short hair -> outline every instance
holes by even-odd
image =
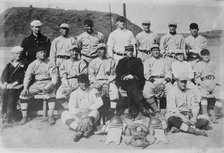
[[[125,22],[126,21],[125,17],[121,16],[118,16],[116,20],[116,22],[121,21],[121,22]]]
[[[210,55],[210,53],[208,49],[202,49],[200,53],[202,55]]]
[[[191,23],[189,27],[191,29],[198,29],[199,30],[198,24],[196,23]]]
[[[93,25],[93,21],[91,19],[87,19],[84,21],[84,25],[87,25],[92,27]]]
[[[86,83],[88,86],[90,83],[90,82],[87,74],[80,74],[78,77],[78,82],[82,83]]]
[[[46,51],[46,48],[44,46],[40,46],[35,49],[36,53],[40,52],[41,51]]]

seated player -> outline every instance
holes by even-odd
[[[46,56],[46,49],[43,47],[38,47],[36,50],[36,57],[37,59],[31,63],[29,65],[26,71],[25,76],[23,83],[24,87],[20,95],[20,102],[21,106],[22,116],[23,117],[20,123],[21,124],[25,124],[28,120],[28,113],[27,115],[28,107],[28,103],[30,99],[31,98],[35,95],[41,93],[42,93],[46,94],[47,98],[48,106],[49,109],[48,114],[48,121],[49,125],[51,125],[55,123],[53,116],[55,105],[55,89],[56,91],[55,85],[57,84],[58,78],[56,67]]]
[[[78,78],[79,88],[71,93],[68,106],[68,112],[67,110],[62,113],[61,116],[63,123],[73,130],[75,131],[73,141],[78,141],[83,137],[89,137],[93,129],[94,124],[99,120],[99,114],[98,110],[103,104],[102,98],[101,97],[99,93],[95,88],[91,88],[89,83],[88,75],[84,74],[81,74]]]

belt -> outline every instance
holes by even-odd
[[[70,59],[70,56],[64,55],[57,55],[57,58],[66,59]]]
[[[151,54],[151,51],[149,50],[139,50],[139,51],[147,54]]]
[[[206,76],[201,78],[202,81],[207,80],[214,80],[215,78],[215,76],[213,75],[208,75]]]
[[[156,76],[152,76],[153,78],[157,78],[157,79],[161,78],[165,78],[166,77],[162,75],[158,75]]]
[[[125,54],[126,53],[121,54],[123,53],[120,53],[113,51],[113,53],[120,56],[124,56]]]
[[[92,56],[87,55],[83,54],[80,55],[90,58],[94,58],[98,57],[98,55]]]
[[[44,81],[51,80],[51,78],[46,78],[39,80],[34,80],[37,81]]]
[[[74,76],[66,78],[69,79],[78,78],[78,76],[76,75]]]

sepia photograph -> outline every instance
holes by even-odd
[[[83,0],[0,0],[0,140],[0,152],[34,153],[41,152],[47,153],[74,152],[78,153],[93,152],[139,152],[204,153],[224,153],[224,0]]]

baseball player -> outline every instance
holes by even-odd
[[[87,18],[84,22],[84,24],[86,31],[81,34],[77,37],[78,46],[81,50],[82,59],[85,59],[88,63],[93,59],[97,57],[97,53],[96,49],[98,44],[100,43],[104,43],[104,35],[101,33],[95,30],[94,29],[94,25],[92,20],[88,19]]]
[[[153,32],[153,31],[150,30],[151,23],[150,20],[146,20],[142,21],[142,23],[143,31],[137,34],[135,40],[136,38],[137,50],[137,57],[141,59],[142,59],[143,63],[146,59],[150,58],[151,54],[151,45],[154,44],[158,44],[159,42],[159,38],[158,34]]]
[[[99,113],[98,110],[103,104],[102,98],[101,97],[98,91],[94,88],[90,88],[89,83],[88,75],[84,74],[82,74],[78,76],[79,88],[71,93],[68,106],[69,110],[64,111],[61,115],[61,116],[63,123],[73,130],[75,131],[74,138],[73,136],[73,141],[78,141],[83,137],[89,137],[93,129],[94,124],[98,121],[99,117]]]
[[[72,45],[76,45],[77,43],[77,42],[74,37],[69,36],[69,30],[70,28],[68,24],[66,23],[62,23],[60,26],[60,36],[56,38],[52,41],[50,52],[50,60],[54,61],[57,67],[60,67],[61,63],[67,59],[71,58],[70,57],[70,54],[69,49],[70,49]]]
[[[152,108],[154,112],[157,117],[162,117],[158,108],[157,103],[156,105],[157,99],[158,99],[164,96],[164,93],[168,93],[167,92],[171,86],[172,86],[170,82],[172,77],[171,72],[169,65],[165,59],[161,56],[159,46],[156,44],[155,44],[151,46],[152,57],[148,59],[144,62],[144,74],[146,81],[145,85],[143,89],[143,95],[146,99],[146,100],[150,105]]]
[[[200,52],[202,49],[206,49],[207,47],[207,39],[202,36],[198,34],[199,30],[198,24],[196,23],[191,23],[189,27],[191,34],[192,35],[190,35],[186,38],[185,39],[186,44],[187,60],[191,63],[192,67],[194,67],[197,61],[198,62],[200,58]]]
[[[60,66],[59,71],[61,79],[62,84],[61,85],[58,89],[56,94],[56,98],[65,108],[67,104],[66,102],[68,101],[71,92],[77,89],[79,84],[78,83],[77,77],[81,74],[87,74],[88,63],[80,58],[80,52],[77,45],[72,45],[69,50],[70,54],[70,59],[64,61]]]
[[[134,46],[135,44],[135,39],[133,33],[129,30],[125,28],[125,23],[126,19],[122,16],[118,16],[116,20],[117,28],[117,29],[110,33],[107,43],[108,47],[108,56],[113,58],[117,64],[119,60],[123,58],[125,55],[124,47],[130,44]],[[136,56],[136,52],[134,48],[134,56]]]
[[[176,50],[180,49],[184,51],[184,57],[186,58],[185,46],[185,42],[184,38],[181,34],[177,33],[176,28],[177,30],[177,23],[173,21],[172,21],[168,23],[169,31],[169,33],[161,37],[160,44],[161,53],[164,55],[171,65],[174,60],[175,62],[175,56]]]
[[[218,113],[219,115],[221,108],[222,110],[224,100],[223,93],[224,92],[223,85],[218,78],[221,77],[217,75],[217,72],[216,63],[210,60],[210,54],[209,50],[205,49],[204,48],[201,52],[202,60],[195,64],[195,68],[194,69],[196,73],[195,80],[198,85],[202,95],[201,105],[202,107],[202,113],[208,115],[207,108],[209,104],[208,103],[208,99],[211,98],[216,98],[216,100],[215,105],[213,110],[211,110],[211,121],[214,123],[218,123],[217,118]]]
[[[90,82],[92,87],[94,87],[99,90],[102,94],[102,96],[106,96],[109,95],[111,109],[115,110],[116,108],[117,102],[119,98],[117,86],[115,84],[115,76],[116,78],[115,71],[116,65],[114,60],[112,58],[108,58],[107,55],[107,45],[102,43],[100,45],[99,43],[97,48],[98,56],[100,56],[90,62],[88,67],[88,71]]]
[[[40,47],[36,49],[36,55],[37,59],[31,63],[28,67],[26,71],[24,80],[23,82],[24,88],[20,94],[20,102],[21,106],[22,116],[23,117],[20,123],[21,124],[25,124],[28,120],[27,116],[28,102],[30,98],[39,93],[44,93],[47,95],[48,109],[49,107],[48,116],[48,123],[51,125],[55,123],[54,119],[53,118],[53,114],[55,106],[55,85],[57,84],[57,80],[58,76],[56,68],[53,62],[52,62],[47,58],[46,57],[46,50],[44,47]],[[33,81],[35,83],[31,84],[29,84]]]
[[[176,128],[179,130],[196,135],[198,135],[207,136],[207,135],[204,130],[199,130],[205,128],[209,123],[209,121],[205,118],[207,117],[199,116],[199,111],[200,107],[199,105],[200,101],[197,100],[201,98],[198,98],[194,91],[188,88],[187,87],[187,81],[190,80],[186,77],[181,77],[177,79],[176,84],[176,85],[171,88],[170,89],[167,94],[167,109],[166,118],[168,122],[168,128],[172,130],[172,127]]]

